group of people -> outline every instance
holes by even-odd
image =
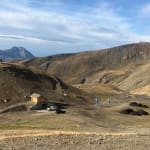
[[[95,103],[97,106],[100,102],[100,100],[96,95],[95,99]],[[107,101],[109,102],[107,103],[111,103],[111,99],[109,97]]]

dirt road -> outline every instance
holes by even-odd
[[[0,150],[30,150],[28,149],[37,150],[68,150],[72,149],[79,150],[102,150],[100,149],[107,150],[124,150],[128,149],[132,150],[136,149],[137,150],[148,150],[150,146],[150,141],[149,143],[150,135],[143,134],[129,133],[102,133],[84,132],[80,132],[60,131],[38,130],[13,130],[9,131],[3,130],[0,133]]]

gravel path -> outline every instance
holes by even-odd
[[[104,135],[76,134],[72,134],[68,135],[62,134],[58,134],[60,135],[55,135],[37,136],[17,137],[13,138],[3,139],[0,140],[0,150],[51,150],[136,150],[148,150],[150,146],[150,140],[149,142],[150,137],[149,135],[123,134],[118,134],[108,135],[102,134]]]

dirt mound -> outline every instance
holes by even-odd
[[[134,102],[132,102],[128,105],[133,106],[146,108],[150,108],[148,106],[140,103]]]

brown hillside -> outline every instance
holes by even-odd
[[[130,44],[103,50],[99,51],[93,51],[80,53],[69,55],[64,55],[62,58],[62,55],[56,57],[37,58],[30,60],[22,62],[24,65],[37,67],[44,70],[50,74],[54,74],[60,77],[67,82],[73,84],[83,83],[92,83],[109,84],[114,85],[124,90],[134,90],[141,87],[145,86],[150,83],[149,81],[150,79],[148,75],[148,67],[145,67],[145,65],[149,64],[150,54],[150,43],[139,43],[135,44]],[[139,86],[140,80],[141,82]],[[143,77],[148,76],[145,78]]]
[[[91,96],[86,93],[73,87],[66,84],[61,80],[57,77],[50,76],[37,70],[26,69],[26,68],[17,65],[7,64],[4,64],[0,65],[0,99],[1,107],[5,106],[3,105],[8,105],[20,102],[24,102],[25,100],[25,96],[30,96],[33,92],[41,94],[46,100],[63,102],[65,103],[72,104],[77,103],[75,104],[80,104],[85,102],[89,102],[90,97]],[[8,98],[9,102],[6,104],[4,104],[3,100]],[[75,97],[79,95],[82,99],[82,100]],[[64,92],[68,94],[65,98],[64,96]]]

